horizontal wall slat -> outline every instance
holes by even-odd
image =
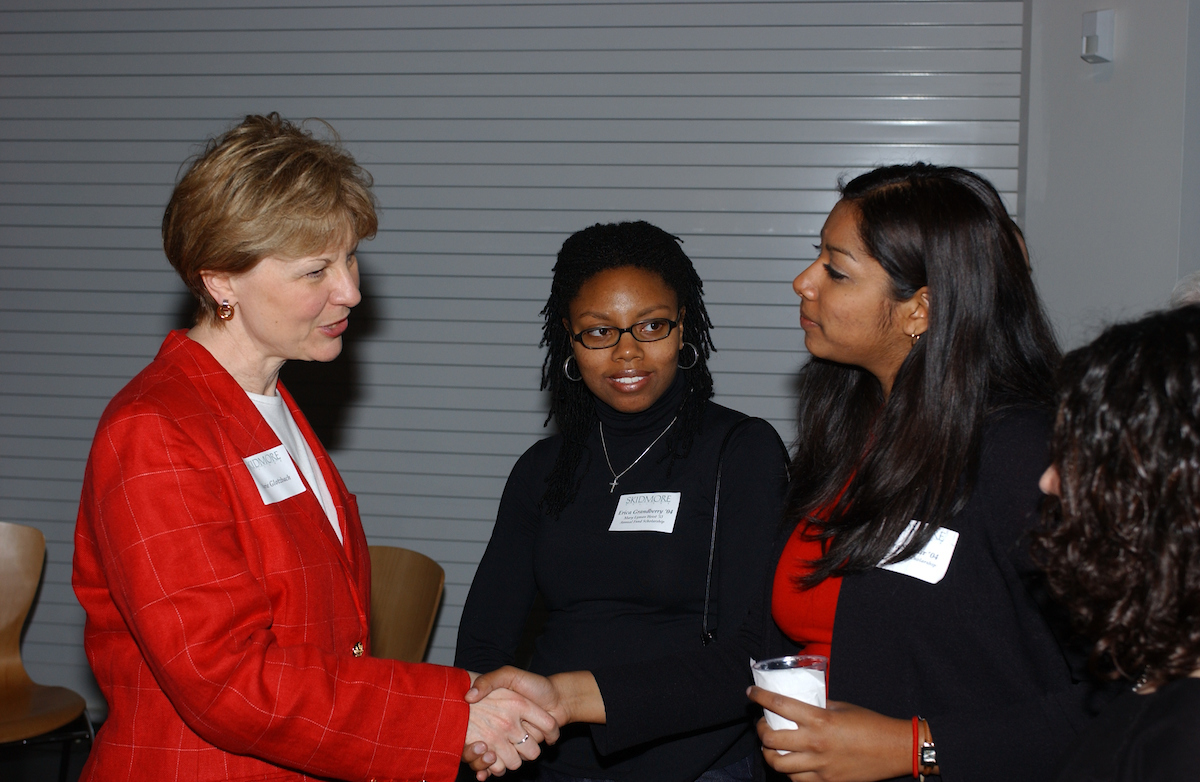
[[[668,16],[658,4],[625,4],[620,15],[614,15],[607,4],[528,4],[497,6],[477,5],[467,15],[453,5],[431,4],[405,7],[375,8],[359,5],[351,15],[336,7],[290,8],[285,16],[261,7],[238,8],[225,6],[218,15],[207,9],[191,7],[156,9],[79,9],[68,12],[12,12],[5,14],[5,29],[11,33],[32,33],[50,29],[59,34],[75,32],[143,31],[150,32],[176,26],[188,29],[277,32],[298,30],[385,29],[455,31],[469,29],[497,31],[518,28],[584,28],[591,30],[650,28],[685,29],[703,27],[717,28],[842,25],[850,23],[854,3],[701,3],[676,4]],[[969,2],[885,2],[873,7],[870,20],[873,25],[909,25],[922,24],[1021,25],[1020,2],[977,3]],[[687,24],[680,24],[679,12],[687,14]]]
[[[831,158],[840,160],[846,168],[871,167],[883,163],[933,159],[943,164],[976,168],[1015,167],[1018,155],[1011,145],[951,145],[932,143],[856,144],[762,143],[695,143],[684,145],[643,139],[617,142],[590,139],[585,141],[494,142],[479,138],[469,145],[431,140],[404,143],[364,142],[358,145],[363,164],[375,161],[415,163],[454,162],[458,164],[494,163],[513,164],[601,164],[614,158],[625,164],[702,165],[716,157],[731,165],[771,165],[773,161],[783,165],[826,165]],[[184,160],[195,151],[189,147],[149,141],[72,143],[40,141],[10,141],[0,148],[1,159],[72,161],[90,158],[94,161],[119,162],[138,157],[144,152]],[[919,111],[910,104],[903,104],[897,113],[915,114]],[[1016,99],[995,99],[1010,103],[1010,110],[1018,108]]]
[[[531,117],[468,117],[400,119],[357,124],[373,126],[359,129],[364,139],[475,141],[528,143],[574,139],[602,142],[638,140],[649,136],[674,138],[674,143],[786,143],[801,137],[809,143],[892,144],[916,143],[961,144],[997,144],[1014,143],[1019,131],[1017,122],[967,120],[932,123],[917,121],[829,119],[783,119],[759,120],[749,117],[723,119],[711,118],[700,125],[681,111],[669,119],[641,118],[632,136],[628,119],[605,114],[603,108],[589,109],[590,116],[538,122],[539,132],[531,135],[526,127]],[[0,142],[67,139],[96,139],[98,144],[112,138],[128,138],[155,132],[140,122],[121,123],[65,120],[56,124],[57,131],[49,134],[37,131],[37,120],[0,120]],[[342,122],[342,126],[352,128],[356,123]]]
[[[439,75],[432,86],[424,75],[378,74],[354,75],[354,96],[361,99],[418,96],[431,89],[450,97],[553,95],[578,97],[683,95],[719,97],[777,92],[780,74],[701,74],[679,73],[599,74],[483,74]],[[239,74],[191,76],[167,73],[135,76],[7,78],[0,86],[0,97],[62,98],[123,96],[188,98],[221,95],[232,97],[295,96],[297,85],[290,75],[246,77]],[[786,97],[852,96],[865,97],[883,94],[911,97],[1019,97],[1019,77],[1011,74],[838,74],[787,75]],[[335,94],[347,78],[341,74],[328,76],[306,75],[303,87],[319,94]],[[586,103],[575,111],[590,109]]]
[[[291,30],[285,35],[240,30],[190,31],[162,29],[137,32],[91,30],[65,34],[34,31],[0,33],[0,50],[14,54],[125,53],[139,51],[172,56],[180,52],[208,53],[217,56],[230,52],[285,52],[408,51],[423,52],[568,51],[592,50],[622,53],[633,50],[658,51],[666,57],[679,50],[777,50],[984,49],[1021,50],[1020,13],[1014,20],[1006,25],[890,25],[728,26],[622,27],[618,32],[585,28],[560,28],[549,37],[544,30],[509,28],[500,36],[487,29],[415,30],[411,29]],[[1019,1],[1004,4],[1019,10]]]
[[[163,11],[178,8],[206,8],[213,12],[228,6],[227,0],[124,0],[119,7],[122,11],[143,10]],[[467,9],[479,6],[509,6],[513,0],[356,0],[355,6],[398,7],[424,6],[435,3],[444,7]],[[6,6],[8,12],[50,12],[75,11],[85,8],[96,9],[78,0],[10,0]],[[254,7],[268,11],[289,11],[295,8],[316,8],[329,6],[328,0],[256,0]],[[645,2],[645,0],[525,0],[530,5],[594,5],[601,3],[614,9]],[[678,9],[709,0],[655,0],[659,4]],[[804,3],[825,2],[843,3],[850,2],[876,2],[880,0],[795,0]],[[751,0],[755,2],[773,2],[778,0]],[[924,2],[943,2],[946,0],[920,0]],[[957,0],[961,2],[972,2],[977,0]]]
[[[426,188],[506,189],[517,190],[534,187],[556,187],[562,189],[660,189],[667,180],[679,190],[707,190],[718,188],[736,192],[742,190],[815,190],[827,193],[840,175],[859,173],[861,169],[812,166],[741,166],[726,164],[704,166],[628,165],[617,162],[604,165],[541,165],[467,164],[454,162],[398,164],[378,160],[370,166],[377,193],[385,195],[393,188],[419,190]],[[0,181],[35,189],[27,192],[42,194],[61,184],[115,187],[149,185],[137,200],[166,204],[178,164],[32,163],[0,162]],[[1005,168],[975,168],[1003,191],[1015,191],[1017,187],[1016,170]],[[157,248],[148,252],[155,266],[164,262]],[[109,258],[106,263],[120,263],[121,258]],[[100,247],[88,252],[111,252]]]
[[[576,73],[582,74],[651,72],[736,74],[740,73],[807,74],[903,72],[996,73],[1011,75],[1020,70],[1020,49],[924,49],[747,51],[743,50],[676,51],[665,65],[660,51],[626,51],[617,59],[608,51],[495,51],[491,52],[383,51],[348,50],[340,52],[335,66],[339,74],[473,75],[485,69],[491,74]],[[162,65],[159,53],[66,53],[53,55],[31,53],[22,55],[0,54],[0,67],[12,77],[70,77],[83,71],[93,77],[135,75],[154,70]],[[221,60],[222,73],[302,73],[312,68],[312,52],[229,52]],[[172,74],[202,76],[212,73],[213,65],[210,53],[181,52],[172,57],[170,64]]]

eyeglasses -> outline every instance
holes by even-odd
[[[599,326],[584,330],[572,335],[572,339],[578,342],[587,349],[603,349],[617,346],[623,334],[628,333],[638,342],[648,343],[662,340],[669,336],[672,330],[679,325],[678,321],[665,318],[656,318],[636,323],[627,328],[619,328],[608,326]]]

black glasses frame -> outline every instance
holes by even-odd
[[[619,328],[611,326],[599,326],[586,329],[571,335],[572,339],[577,342],[586,349],[595,350],[609,349],[617,346],[624,334],[629,333],[634,340],[646,344],[663,340],[670,336],[673,330],[679,326],[679,319],[674,320],[663,318],[651,318],[633,324],[626,328]],[[616,338],[611,344],[593,347],[584,343],[582,336],[585,332],[590,331],[596,328],[605,328],[614,330],[617,334]],[[657,321],[664,321],[668,326],[667,332],[660,337],[648,340],[639,338],[634,330],[643,325]]]

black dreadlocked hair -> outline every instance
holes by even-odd
[[[554,267],[550,296],[541,314],[545,317],[541,345],[548,348],[542,371],[541,389],[550,391],[550,409],[545,424],[554,418],[564,442],[548,479],[541,505],[544,512],[556,518],[575,498],[579,484],[574,478],[589,434],[597,420],[592,395],[584,383],[569,381],[564,374],[565,361],[573,354],[571,337],[562,321],[570,319],[570,305],[583,285],[596,274],[613,268],[632,267],[656,273],[676,295],[683,318],[683,341],[696,349],[696,364],[684,372],[689,388],[680,409],[678,422],[665,441],[671,460],[686,456],[700,427],[707,400],[713,396],[713,380],[706,361],[715,348],[709,331],[713,326],[703,302],[703,284],[692,263],[680,246],[680,239],[645,221],[597,224],[575,233],[564,242]]]

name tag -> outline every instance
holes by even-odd
[[[647,531],[672,533],[681,497],[680,492],[626,494],[621,496],[609,530],[613,532],[636,531]]]
[[[944,578],[953,555],[959,535],[956,531],[942,527],[938,529],[928,543],[913,556],[906,560],[890,564],[880,563],[877,567],[916,578],[931,584],[937,584]],[[901,534],[884,561],[901,549],[921,526],[922,522],[913,520]]]
[[[306,490],[298,472],[285,447],[281,444],[275,448],[244,458],[243,460],[258,488],[264,504],[270,505],[300,494]]]

